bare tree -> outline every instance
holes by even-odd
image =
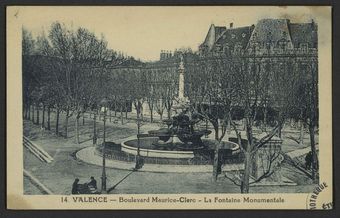
[[[227,129],[229,125],[231,117],[231,109],[234,92],[231,85],[233,75],[230,71],[234,70],[230,57],[224,56],[209,58],[206,57],[194,60],[190,63],[187,63],[187,75],[190,82],[187,93],[190,100],[192,109],[196,114],[200,114],[204,119],[212,124],[215,134],[215,140],[218,142],[215,148],[213,174],[213,178],[216,182],[219,171],[219,165],[220,161],[219,153],[221,141],[225,137]]]
[[[241,193],[248,193],[249,191],[251,169],[256,166],[253,160],[258,151],[276,135],[281,136],[280,133],[282,126],[288,113],[292,107],[292,101],[296,86],[296,78],[294,74],[295,59],[283,56],[273,54],[271,57],[272,59],[268,61],[263,54],[271,51],[257,51],[255,47],[245,52],[240,56],[241,61],[237,71],[237,76],[233,77],[236,81],[234,89],[237,90],[237,103],[238,107],[243,109],[246,129],[246,144],[241,144],[241,149],[245,156],[245,166],[241,180]],[[277,109],[276,125],[260,138],[254,138],[254,124],[257,117],[261,112],[262,109],[268,105]],[[267,169],[262,175],[255,178],[255,183],[272,175],[271,163],[269,164]],[[241,141],[239,133],[234,122],[231,122],[239,141]],[[273,162],[278,156],[271,153],[269,163]]]

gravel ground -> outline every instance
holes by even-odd
[[[81,125],[81,144],[76,145],[74,135],[74,120],[70,120],[70,136],[67,140],[41,128],[29,121],[24,121],[24,134],[30,138],[34,142],[43,147],[50,155],[54,157],[54,161],[50,164],[43,163],[40,161],[26,149],[24,149],[24,168],[29,171],[54,193],[59,194],[70,194],[72,184],[75,178],[79,178],[81,183],[88,182],[90,177],[93,176],[97,179],[98,185],[100,188],[101,167],[84,163],[74,158],[74,153],[80,149],[92,145],[91,134],[92,122],[86,121],[84,126]],[[141,172],[134,172],[121,183],[111,193],[183,193],[239,193],[241,190],[227,179],[221,176],[216,183],[211,181],[211,173],[163,173]],[[300,173],[296,171],[288,166],[283,166],[282,171],[283,175],[297,183],[297,186],[279,186],[251,187],[249,192],[260,193],[278,193],[286,192],[290,193],[305,192],[309,192],[313,189],[314,185]],[[108,140],[119,143],[123,139],[136,133],[136,125],[133,121],[124,125],[109,123],[107,130]],[[127,170],[107,169],[108,185],[110,188],[130,172]],[[25,194],[41,194],[39,190],[32,185],[29,180],[25,179],[24,184]],[[143,131],[154,128],[156,124],[149,124],[142,127]],[[98,127],[101,131],[102,126],[98,123]],[[59,129],[63,130],[61,124]]]

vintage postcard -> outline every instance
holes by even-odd
[[[8,6],[7,12],[7,205],[9,209],[267,209],[333,209],[332,163],[332,102],[331,7],[325,6],[241,6],[170,6],[166,7],[158,6]]]

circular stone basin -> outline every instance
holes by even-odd
[[[166,144],[161,146],[156,146],[158,141],[158,137],[152,137],[148,138],[143,138],[139,139],[140,148],[139,151],[140,155],[146,157],[170,158],[189,159],[195,157],[195,152],[205,152],[210,155],[214,150],[217,144],[215,140],[202,139],[204,147],[193,146],[185,147],[184,149],[185,144],[181,143]],[[121,151],[130,154],[137,155],[138,145],[138,139],[131,139],[133,140],[128,140],[121,143]],[[230,142],[222,142],[221,149],[225,153],[231,154],[235,151],[239,149],[238,143]]]

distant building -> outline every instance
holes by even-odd
[[[233,53],[246,49],[254,49],[252,48],[269,50],[282,49],[299,49],[303,50],[312,49],[317,49],[318,45],[317,32],[317,25],[313,20],[309,23],[291,23],[289,19],[262,19],[255,25],[234,28],[233,23],[230,24],[229,28],[211,25],[203,43],[199,47],[199,53],[202,55],[213,55]]]
[[[172,57],[172,52],[170,51],[165,50],[161,50],[160,57],[160,61],[167,59]]]

